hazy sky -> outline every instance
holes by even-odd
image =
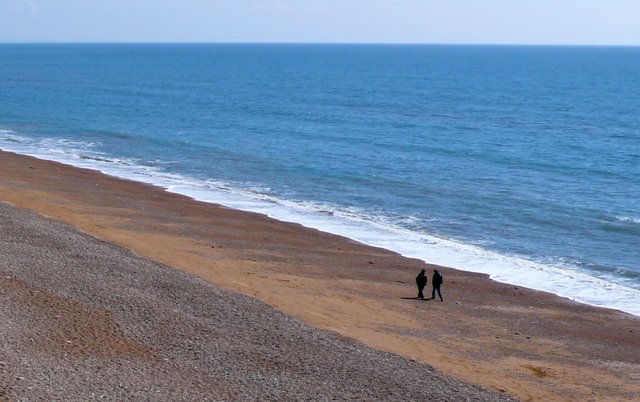
[[[459,43],[640,45],[640,0],[0,0],[0,42],[325,42],[408,43]]]

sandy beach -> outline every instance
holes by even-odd
[[[0,350],[0,399],[100,399],[155,399],[294,400],[298,399],[431,400],[496,400],[511,397],[522,400],[636,400],[640,398],[640,318],[625,313],[583,305],[554,295],[491,281],[487,276],[444,267],[437,267],[335,236],[259,215],[199,202],[157,188],[55,163],[3,152],[0,156],[1,246],[2,316],[0,330],[6,340]],[[444,302],[417,300],[414,278],[422,268],[430,275],[435,267],[444,274]]]

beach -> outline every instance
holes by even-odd
[[[485,275],[430,264],[295,224],[198,201],[155,187],[49,161],[3,152],[0,156],[0,197],[3,219],[2,278],[5,343],[2,352],[0,396],[9,399],[41,399],[45,389],[57,396],[76,395],[78,399],[97,399],[99,393],[109,399],[279,399],[449,400],[514,398],[522,400],[638,400],[640,393],[640,317],[581,304],[551,294],[493,281]],[[415,277],[421,269],[442,271],[444,302],[416,300]],[[149,394],[155,390],[174,389],[175,394]]]

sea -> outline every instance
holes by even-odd
[[[616,309],[640,316],[640,47],[288,44],[1,44],[0,49],[0,149],[56,161],[154,185],[201,200],[255,212],[340,235],[432,263],[487,274],[498,281],[550,292],[584,303]]]

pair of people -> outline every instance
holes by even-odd
[[[443,301],[440,288],[443,283],[443,276],[435,269],[432,278],[432,295],[431,299],[435,299],[435,294],[437,290],[440,301]],[[424,299],[423,291],[427,284],[427,276],[425,275],[425,271],[423,268],[416,278],[416,282],[418,289],[418,299]]]

